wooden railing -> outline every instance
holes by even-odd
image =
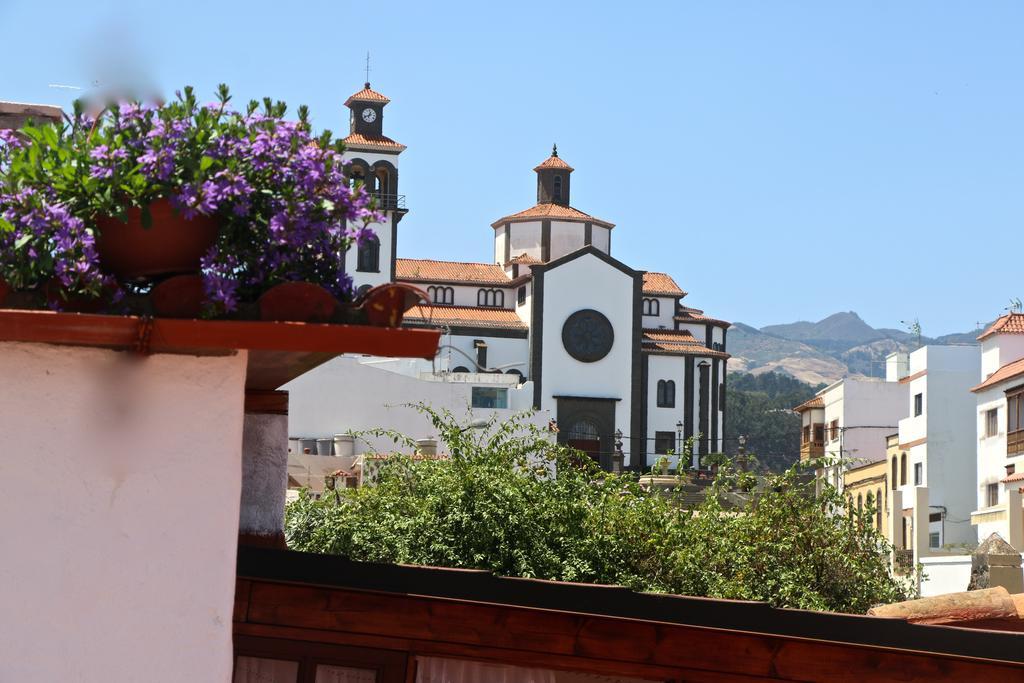
[[[1007,433],[1007,456],[1024,453],[1024,430],[1011,432]]]
[[[824,441],[806,441],[801,444],[800,451],[800,460],[805,460],[822,457],[824,456]]]

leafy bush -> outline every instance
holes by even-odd
[[[305,493],[286,510],[286,534],[293,550],[345,555],[355,560],[485,569],[503,575],[622,585],[635,590],[766,601],[777,606],[862,613],[874,604],[907,599],[907,588],[889,576],[886,542],[867,524],[832,512],[843,501],[830,489],[815,499],[812,485],[795,469],[769,479],[764,490],[743,510],[722,510],[717,493],[732,487],[740,473],[725,462],[704,504],[696,510],[683,509],[675,496],[650,493],[633,476],[602,473],[577,452],[551,442],[549,433],[532,429],[521,418],[477,432],[460,426],[451,414],[424,409],[452,456],[446,460],[418,460],[395,454],[378,470],[375,485],[330,493],[316,501]]]

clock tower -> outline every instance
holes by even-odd
[[[391,100],[370,88],[370,83],[366,82],[363,89],[348,98],[344,105],[350,109],[350,133],[371,136],[381,136],[383,131],[382,124],[383,108]]]

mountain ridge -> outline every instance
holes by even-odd
[[[918,337],[910,332],[888,328],[873,328],[854,311],[845,311],[832,314],[816,322],[802,320],[791,323],[769,325],[759,328],[739,322],[731,327],[729,336],[730,370],[758,375],[768,372],[780,372],[810,384],[831,383],[844,377],[884,377],[884,361],[886,356],[896,351],[909,351],[917,347]],[[935,338],[920,337],[920,343],[940,345],[974,343],[979,331],[943,335]]]

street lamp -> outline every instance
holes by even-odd
[[[745,453],[746,439],[745,435],[740,435],[738,438],[738,460],[742,471],[746,471],[746,462]]]
[[[676,444],[677,466],[677,474],[682,470],[682,463],[681,458],[683,453],[682,442],[682,437],[684,425],[681,420],[676,422],[676,437],[677,435]]]

